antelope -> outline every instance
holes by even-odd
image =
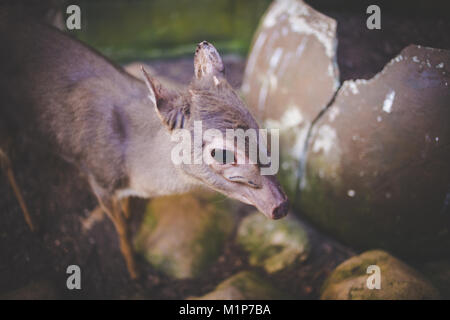
[[[3,11],[0,15],[0,40],[3,45],[0,54],[0,158],[29,227],[34,230],[33,222],[13,173],[14,163],[9,162],[8,151],[14,147],[14,138],[32,132],[33,139],[75,166],[83,173],[99,203],[99,208],[111,219],[118,234],[120,246],[130,277],[135,280],[138,276],[126,221],[129,214],[126,200],[131,196],[149,198],[186,192],[197,187],[208,187],[225,195],[256,207],[269,218],[277,219],[287,215],[288,200],[274,175],[260,175],[259,164],[242,164],[238,161],[221,161],[214,157],[215,152],[231,153],[236,157],[245,157],[245,151],[220,149],[217,142],[204,138],[202,148],[210,151],[213,162],[197,164],[174,164],[171,160],[171,151],[174,145],[171,137],[176,129],[193,130],[193,121],[202,121],[203,127],[221,130],[240,128],[259,129],[258,125],[239,96],[225,79],[222,59],[213,45],[205,41],[198,44],[194,57],[194,74],[190,85],[181,91],[167,88],[142,68],[142,79],[133,76],[94,50],[53,27]]]

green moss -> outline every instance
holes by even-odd
[[[170,276],[181,279],[201,276],[208,267],[215,262],[222,252],[224,244],[234,227],[234,216],[227,206],[222,197],[218,200],[217,196],[207,192],[191,194],[158,198],[150,201],[142,224],[135,238],[135,248],[152,266]]]
[[[336,268],[325,282],[322,288],[322,299],[427,299],[435,299],[439,297],[438,291],[419,273],[399,260],[385,252],[380,250],[372,250],[351,258],[340,265]],[[377,265],[380,269],[381,289],[368,290],[366,283],[369,276],[366,272],[369,265]]]
[[[146,244],[146,240],[152,232],[156,227],[158,222],[157,216],[153,211],[151,206],[147,206],[145,215],[140,228],[140,232],[135,236],[134,241],[134,246],[136,251],[139,252],[144,252],[145,250]]]
[[[257,212],[244,218],[238,230],[238,234],[237,241],[249,255],[249,263],[254,266],[262,267],[269,273],[280,271],[286,268],[293,267],[307,258],[309,251],[309,243],[307,234],[300,223],[292,217],[288,217],[278,221],[269,220],[261,214]]]
[[[180,273],[180,272],[177,268],[177,262],[169,256],[150,252],[144,252],[144,256],[148,262],[149,262],[157,269],[164,272],[165,274],[172,275],[176,275]]]
[[[295,193],[297,189],[296,187],[298,179],[298,175],[296,173],[298,166],[298,161],[289,156],[285,155],[281,155],[280,162],[281,164],[285,163],[289,164],[289,168],[280,168],[277,177],[285,192],[289,199],[290,198],[294,204],[296,197]]]
[[[324,178],[319,176],[320,169],[328,170],[317,163],[313,164],[308,164],[304,179],[306,180],[305,187],[301,190],[297,201],[294,202],[294,208],[300,211],[315,224],[327,232],[353,247],[367,247],[380,246],[380,237],[373,227],[380,222],[376,214],[377,209],[372,206],[370,190],[366,190],[361,186],[356,189],[356,194],[353,198],[348,196],[347,191],[356,187],[344,185],[338,173],[336,178]],[[372,228],[361,227],[370,225]]]
[[[308,174],[303,178],[307,180],[305,188],[301,189],[297,199],[294,203],[294,207],[300,210],[306,214],[314,221],[321,224],[326,223],[334,225],[339,221],[333,221],[333,213],[335,209],[335,204],[331,201],[329,201],[329,195],[327,191],[333,187],[327,188],[322,179],[315,175],[306,173]]]
[[[186,54],[192,55],[195,49],[195,44],[203,40],[212,41],[220,51],[246,54],[260,18],[269,4],[271,0],[250,0],[246,1],[228,0],[198,0],[194,2],[187,0],[136,0],[132,1],[116,0],[105,0],[91,1],[85,0],[80,3],[82,14],[82,29],[71,33],[113,59],[122,62],[164,57],[164,58]]]
[[[197,270],[195,276],[200,276],[200,273],[213,263],[214,263],[221,253],[226,240],[232,232],[233,226],[233,216],[228,211],[223,208],[221,204],[216,204],[216,210],[211,218],[207,219],[202,231],[199,233],[197,238],[192,242],[192,250],[197,253],[198,259],[193,261],[193,270]]]

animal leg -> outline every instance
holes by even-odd
[[[88,231],[98,222],[102,221],[105,215],[103,209],[99,204],[96,208],[89,213],[88,217],[84,218],[81,219],[82,228],[84,232]]]
[[[121,207],[121,208],[124,215],[126,219],[128,219],[130,218],[129,203],[129,197],[127,197],[120,200],[119,199]]]
[[[118,199],[112,199],[113,209],[110,217],[116,229],[117,233],[119,237],[120,247],[121,251],[126,263],[128,271],[132,280],[136,279],[138,276],[137,268],[136,267],[134,257],[134,252],[132,247],[125,216],[121,209],[122,209]]]
[[[6,154],[0,149],[0,162],[1,166],[4,170],[10,184],[23,213],[25,220],[31,231],[34,232],[35,228],[33,223],[29,212],[26,205],[19,187],[16,181],[12,168],[10,160]]]
[[[131,279],[137,279],[138,274],[134,258],[134,253],[132,247],[128,228],[124,214],[121,209],[120,201],[114,196],[113,196],[98,184],[93,176],[89,176],[89,182],[93,191],[97,198],[100,206],[113,223],[119,238],[120,249],[125,261],[127,269]]]
[[[97,223],[103,220],[104,216],[105,216],[103,208],[99,205],[93,210],[89,213],[88,217],[84,218],[81,219],[82,227],[83,227],[83,231],[88,231]],[[130,216],[129,207],[129,199],[128,197],[120,200],[120,205],[125,218],[126,219],[128,220]]]

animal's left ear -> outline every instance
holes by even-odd
[[[195,77],[199,79],[210,76],[223,76],[224,68],[222,60],[218,52],[215,47],[206,41],[203,41],[197,45],[194,61]]]
[[[149,98],[154,105],[158,116],[161,120],[163,124],[167,126],[171,130],[178,128],[184,128],[190,114],[189,104],[185,103],[180,95],[165,88],[155,79],[150,76],[142,66],[141,66],[144,77],[144,79],[149,91]]]

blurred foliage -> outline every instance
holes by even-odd
[[[267,0],[161,0],[82,0],[77,2],[81,9],[82,15],[82,29],[70,32],[83,41],[96,48],[112,59],[121,62],[146,59],[178,56],[193,53],[196,43],[205,40],[212,42],[222,53],[229,53],[246,54],[259,21],[271,1]]]

